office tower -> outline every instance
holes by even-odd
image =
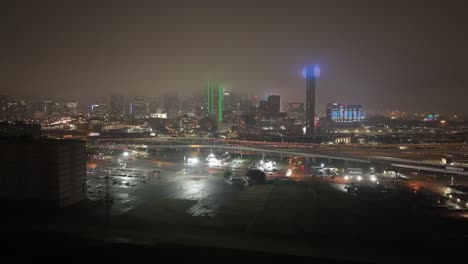
[[[130,114],[132,115],[136,118],[145,118],[147,115],[148,117],[149,109],[149,103],[147,102],[145,97],[139,96],[135,96],[130,103]]]
[[[224,111],[231,112],[235,111],[239,109],[239,98],[236,93],[224,91]]]
[[[287,114],[288,118],[292,119],[295,125],[303,124],[304,118],[304,103],[288,103],[287,106]]]
[[[258,107],[258,111],[261,116],[265,116],[268,115],[268,101],[262,100],[259,103]]]
[[[280,112],[280,96],[278,95],[270,95],[267,100],[268,115],[277,116]]]
[[[110,99],[109,116],[113,119],[117,119],[121,117],[121,116],[125,114],[124,105],[124,96],[122,95],[114,95],[110,97]]]

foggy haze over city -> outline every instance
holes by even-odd
[[[446,0],[34,0],[6,0],[0,6],[0,195],[0,231],[5,242],[0,251],[4,263],[70,263],[131,263],[146,258],[152,262],[212,262],[294,263],[301,260],[307,263],[467,263],[468,213],[468,30],[468,1]]]
[[[13,96],[21,96],[76,99],[90,105],[97,98],[114,94],[158,96],[168,91],[178,91],[182,97],[201,92],[208,79],[222,80],[226,90],[261,96],[267,91],[281,95],[283,102],[302,102],[304,97],[304,82],[300,69],[311,63],[320,64],[322,72],[317,89],[317,109],[324,112],[327,102],[359,103],[366,105],[366,109],[378,112],[397,109],[416,112],[465,113],[464,100],[468,94],[468,77],[465,64],[468,58],[466,29],[467,21],[462,2],[420,1],[296,1],[213,1],[141,1],[130,6],[126,1],[76,1],[64,3],[60,1],[10,1],[1,9],[3,40],[0,45],[3,57],[0,63],[3,73],[0,78],[1,92]]]

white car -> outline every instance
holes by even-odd
[[[247,177],[241,176],[230,176],[229,179],[231,183],[236,184],[247,184],[248,182],[246,178]]]

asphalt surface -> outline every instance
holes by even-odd
[[[296,171],[290,178],[281,175],[292,165],[278,164],[278,172],[271,176],[267,184],[248,186],[233,184],[222,176],[227,167],[209,165],[204,161],[208,152],[188,152],[163,153],[124,161],[126,168],[118,163],[117,159],[125,159],[117,153],[110,163],[102,163],[89,171],[88,178],[89,202],[58,212],[38,212],[34,215],[22,214],[11,214],[9,220],[3,219],[3,227],[12,230],[18,228],[44,232],[61,232],[77,236],[95,239],[124,240],[128,242],[174,243],[188,245],[230,248],[268,252],[380,263],[393,263],[402,259],[407,263],[419,260],[430,260],[433,256],[415,250],[418,246],[441,249],[438,256],[432,260],[448,260],[454,254],[450,249],[459,248],[468,237],[467,220],[460,217],[465,211],[439,208],[434,204],[440,195],[417,182],[429,182],[422,173],[408,180],[397,181],[389,177],[378,175],[379,184],[388,187],[389,191],[381,191],[374,182],[356,192],[350,192],[343,187],[352,185],[342,177],[308,177]],[[234,173],[243,175],[249,165],[259,160],[261,156],[244,156],[244,166],[237,167]],[[200,164],[187,164],[187,157],[199,154]],[[107,186],[109,186],[109,195],[111,203],[107,203]],[[229,167],[234,162],[226,162]],[[106,208],[110,208],[108,218]]]

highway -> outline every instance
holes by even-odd
[[[301,144],[300,152],[289,144],[283,144],[275,142],[273,147],[271,142],[264,145],[266,147],[258,147],[257,141],[251,146],[250,142],[246,142],[242,141],[242,144],[222,144],[224,141],[207,141],[203,144],[187,144],[187,141],[192,142],[197,142],[201,139],[192,140],[182,139],[157,140],[151,139],[118,139],[116,140],[101,140],[100,144],[104,143],[107,147],[122,148],[120,144],[116,145],[109,145],[108,143],[120,142],[125,141],[124,146],[132,142],[140,144],[140,147],[151,149],[164,148],[174,148],[219,149],[239,151],[254,152],[269,154],[278,154],[288,156],[312,158],[326,159],[369,164],[372,163],[385,164],[396,167],[414,169],[421,171],[434,172],[446,172],[451,174],[467,176],[468,172],[464,170],[468,168],[468,164],[462,163],[455,163],[446,166],[437,160],[422,160],[411,158],[403,158],[399,157],[403,151],[393,151],[389,152],[386,150],[379,155],[370,155],[368,151],[357,150],[342,152],[327,151],[327,149],[305,149]]]

